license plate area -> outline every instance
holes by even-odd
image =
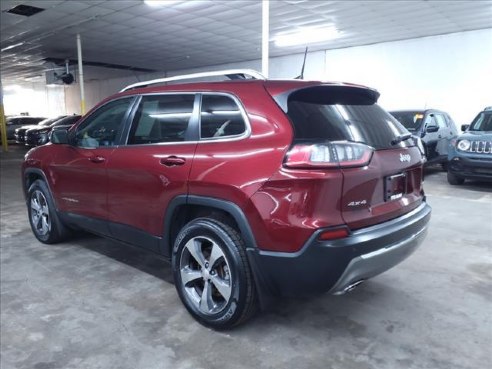
[[[385,192],[384,197],[385,201],[391,201],[396,200],[402,197],[407,191],[407,177],[406,173],[401,173],[394,175],[385,177]]]

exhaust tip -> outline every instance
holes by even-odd
[[[357,287],[365,281],[363,280],[359,280],[353,283],[352,283],[346,287],[342,290],[334,293],[334,295],[342,295],[346,293],[350,292],[356,288]]]

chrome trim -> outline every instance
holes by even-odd
[[[492,154],[492,141],[478,140],[467,140],[470,141],[470,147],[466,150],[461,150],[458,148],[459,151],[472,153],[483,154]]]
[[[256,71],[249,69],[232,69],[230,70],[226,70],[195,73],[170,77],[161,78],[145,81],[144,81],[129,85],[122,89],[120,92],[122,92],[138,87],[148,86],[148,85],[168,82],[184,80],[217,76],[225,76],[235,74],[241,74],[248,75],[258,80],[265,80],[266,78],[260,73]]]
[[[239,109],[242,117],[245,123],[245,132],[238,135],[230,136],[219,137],[201,138],[201,98],[200,100],[199,123],[199,132],[200,142],[209,142],[222,141],[220,142],[229,141],[236,141],[250,136],[252,131],[251,130],[251,125],[247,114],[239,98],[231,93],[219,92],[200,92],[201,96],[208,95],[212,96],[217,95],[230,97],[235,102]]]
[[[142,144],[128,144],[128,138],[127,136],[126,141],[123,145],[111,146],[112,148],[119,147],[135,147],[155,145],[175,145],[204,143],[225,142],[238,141],[250,137],[252,133],[251,124],[249,118],[243,105],[239,98],[234,94],[227,92],[218,92],[200,91],[194,90],[196,91],[182,91],[157,92],[129,95],[125,95],[124,97],[132,96],[133,97],[154,96],[159,95],[182,95],[186,94],[191,95],[218,95],[230,97],[237,105],[245,122],[246,130],[240,135],[220,137],[205,138],[194,141],[187,141],[165,142]],[[200,121],[201,117],[199,116],[198,130],[199,130],[198,134],[200,135]],[[200,106],[198,114],[200,115],[201,109],[201,98],[200,100]],[[130,122],[130,128],[134,122]]]

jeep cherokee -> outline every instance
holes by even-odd
[[[417,139],[389,114],[377,105],[378,91],[358,85],[295,80],[267,80],[255,71],[226,71],[156,80],[134,84],[101,102],[71,128],[54,129],[50,143],[30,150],[23,163],[22,178],[30,223],[36,239],[47,244],[62,241],[74,229],[82,229],[156,252],[171,262],[178,295],[191,315],[202,324],[217,329],[228,328],[245,321],[276,296],[295,296],[326,292],[335,294],[346,292],[361,282],[393,267],[413,252],[425,237],[431,211],[425,200],[422,184],[423,152]],[[199,76],[214,76],[226,74],[232,81],[197,82],[157,85]]]

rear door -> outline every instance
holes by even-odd
[[[158,238],[163,236],[164,215],[169,203],[175,196],[188,194],[188,180],[198,139],[197,123],[198,101],[194,93],[167,93],[169,94],[144,95],[136,106],[128,132],[126,143],[115,150],[107,166],[108,180],[108,204],[110,227],[114,237],[158,251]]]
[[[422,172],[422,156],[412,139],[394,143],[395,137],[409,133],[398,121],[372,101],[364,102],[349,93],[337,95],[337,89],[326,91],[327,98],[323,98],[323,93],[311,94],[306,92],[296,100],[295,96],[289,101],[288,114],[294,126],[295,142],[349,141],[362,143],[374,148],[373,156],[368,165],[361,167],[325,169],[326,170],[340,170],[343,175],[343,184],[339,208],[343,218],[351,229],[355,229],[382,222],[396,217],[410,211],[418,206],[422,200],[421,188]]]

